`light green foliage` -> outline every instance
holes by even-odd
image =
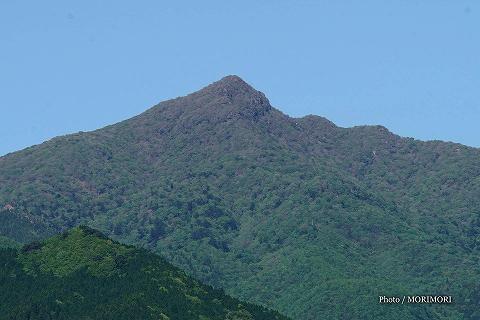
[[[91,274],[97,276],[108,276],[118,272],[117,265],[126,263],[133,249],[123,246],[108,239],[99,238],[95,233],[89,234],[82,229],[78,228],[72,230],[68,234],[64,234],[48,239],[42,244],[40,249],[19,256],[19,260],[24,266],[25,271],[33,274],[38,271],[51,273],[58,276],[65,276],[84,268]]]
[[[82,226],[58,236],[24,246],[20,252],[10,249],[0,249],[0,311],[0,319],[129,319],[197,320],[201,318],[213,320],[225,320],[230,314],[251,315],[246,319],[269,320],[288,320],[284,316],[259,306],[240,302],[211,287],[201,284],[167,262],[157,255],[122,245],[105,237],[95,230]]]

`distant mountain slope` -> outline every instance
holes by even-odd
[[[24,247],[20,253],[10,249],[0,249],[0,311],[0,319],[144,319],[199,320],[214,319],[244,320],[259,319],[272,320],[288,319],[276,312],[236,300],[194,280],[156,255],[140,250],[113,242],[92,229],[80,227],[40,243],[33,243]]]
[[[480,257],[480,150],[452,143],[419,141],[399,137],[380,126],[341,128],[321,117],[290,118],[271,106],[267,98],[236,76],[229,76],[193,94],[164,102],[131,119],[93,132],[68,135],[0,158],[0,206],[9,205],[25,217],[35,217],[35,229],[28,234],[48,235],[51,229],[58,232],[79,224],[86,224],[99,229],[115,239],[160,251],[171,262],[196,277],[242,299],[266,305],[298,319],[476,319],[476,302],[480,294],[478,261]],[[451,306],[404,306],[400,308],[378,305],[378,296],[398,294],[452,294],[456,302]],[[15,233],[3,235],[22,241]]]
[[[49,235],[51,235],[55,232],[54,228],[51,228],[42,221],[42,219],[34,215],[28,214],[15,209],[13,207],[8,209],[0,209],[0,237],[6,237],[17,243],[25,243],[41,239]],[[2,246],[0,241],[0,247]]]

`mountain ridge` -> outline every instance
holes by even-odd
[[[232,104],[232,98],[248,93],[251,100],[253,106],[255,106],[257,100],[263,106],[260,111],[265,112],[269,110],[273,110],[278,113],[283,115],[295,122],[301,121],[310,122],[318,122],[317,126],[322,124],[341,129],[349,130],[364,129],[384,131],[388,132],[398,137],[406,139],[413,139],[416,141],[426,143],[447,143],[474,149],[479,149],[479,148],[452,141],[435,140],[422,140],[410,137],[404,137],[392,132],[383,125],[356,125],[349,127],[341,127],[324,117],[313,114],[309,114],[298,117],[292,117],[271,106],[270,102],[264,93],[255,89],[240,77],[236,75],[228,75],[192,93],[175,98],[163,101],[153,106],[140,114],[105,127],[84,132],[84,131],[57,136],[45,141],[20,150],[10,152],[0,157],[0,161],[5,157],[11,154],[32,148],[55,139],[98,131],[136,118],[155,109],[167,106],[179,100],[191,97],[192,98],[205,97],[210,98],[215,94],[218,105],[227,104]],[[256,111],[252,111],[254,116]]]

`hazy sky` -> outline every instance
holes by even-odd
[[[323,115],[341,126],[381,124],[398,134],[423,139],[442,139],[480,147],[480,2],[456,0],[337,1],[206,1],[41,1],[1,0],[0,8],[0,155],[39,143],[57,135],[95,129],[130,117],[163,100],[192,92],[228,74],[237,74],[267,95],[274,106],[293,117],[314,114]]]

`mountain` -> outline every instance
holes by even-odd
[[[1,235],[22,243],[51,235],[81,224],[93,227],[121,242],[144,247],[164,255],[168,261],[195,277],[236,297],[273,308],[296,319],[477,319],[480,296],[480,241],[480,150],[457,144],[437,141],[425,142],[397,136],[381,126],[342,128],[319,116],[292,118],[272,107],[264,95],[236,76],[228,76],[194,93],[160,103],[134,118],[91,132],[63,136],[0,158],[0,217],[7,217],[12,225],[21,224],[18,234],[14,229],[0,230]],[[452,305],[379,305],[379,295],[441,295],[452,295]]]
[[[282,320],[287,318],[275,312],[250,304],[241,302],[224,294],[223,292],[201,284],[170,264],[160,257],[146,251],[123,245],[108,239],[96,230],[82,226],[41,242],[35,242],[25,246],[19,251],[8,249],[1,249],[0,281],[2,288],[0,292],[0,319],[142,319],[185,320],[189,319],[202,320],[212,319],[245,320],[259,319]]]

